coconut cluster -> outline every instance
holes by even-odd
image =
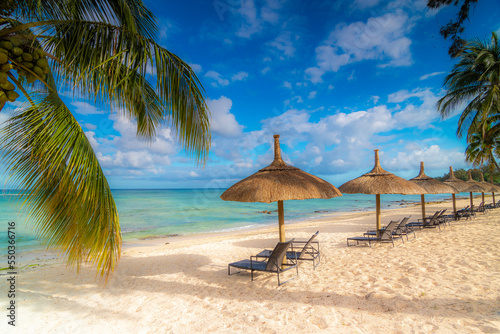
[[[4,103],[8,101],[13,102],[20,96],[15,90],[15,86],[9,79],[8,73],[12,70],[17,71],[19,78],[24,77],[28,83],[32,83],[38,80],[45,80],[46,76],[50,71],[49,64],[45,56],[45,52],[38,48],[34,47],[31,41],[12,37],[0,40],[0,104]]]

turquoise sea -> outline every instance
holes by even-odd
[[[165,190],[112,190],[117,205],[124,242],[140,239],[179,234],[187,234],[237,230],[277,223],[277,204],[228,202],[221,200],[220,196],[225,189],[169,189]],[[343,196],[326,200],[320,199],[284,201],[285,221],[291,222],[331,215],[337,212],[375,210],[375,195],[347,194]],[[20,191],[4,190],[0,196],[0,215],[2,222],[0,229],[0,248],[7,249],[7,222],[16,221],[16,242],[18,249],[27,251],[43,249],[43,243],[37,239],[33,225],[20,212],[20,206],[15,196]],[[403,200],[409,202],[420,202],[420,195],[381,195],[383,209],[398,208]],[[449,193],[440,195],[426,195],[426,201],[434,201],[450,198]]]

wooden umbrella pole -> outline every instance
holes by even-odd
[[[493,205],[495,205],[496,204],[495,199],[495,195],[493,191],[492,193]]]
[[[381,225],[381,219],[380,200],[380,194],[376,194],[376,221],[377,237],[381,236],[380,235]]]
[[[452,196],[453,204],[453,208],[455,219],[456,221],[458,217],[457,218],[456,202],[455,194],[453,192]]]
[[[284,207],[283,202],[284,201],[280,200],[278,202],[278,209],[279,229],[279,234],[280,242],[285,242],[285,228],[284,223],[285,225],[284,216]]]
[[[473,200],[473,194],[474,193],[470,192],[470,206],[472,211],[474,209]]]
[[[423,222],[425,222],[426,213],[425,212],[425,195],[423,194],[421,194],[421,202],[422,218]]]
[[[484,192],[482,192],[482,199],[483,205],[487,204],[485,202]]]

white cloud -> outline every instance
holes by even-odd
[[[421,76],[419,79],[421,80],[425,80],[431,77],[447,73],[442,71],[440,72],[435,72]]]
[[[198,73],[198,74],[202,72],[202,66],[198,64],[190,63],[189,65],[194,72]]]
[[[278,11],[282,4],[280,0],[268,0],[259,8],[254,0],[240,0],[240,7],[236,9],[235,13],[240,15],[242,20],[238,21],[237,23],[239,27],[236,33],[238,37],[250,39],[255,34],[262,32],[266,25],[276,25],[279,21],[279,16]]]
[[[385,105],[378,105],[370,109],[350,112],[341,112],[323,117],[318,120],[312,121],[311,116],[312,111],[305,110],[291,109],[280,115],[263,120],[262,130],[259,135],[279,133],[282,141],[291,147],[299,143],[309,143],[306,148],[301,148],[299,153],[294,154],[293,163],[298,166],[308,166],[318,173],[332,174],[352,171],[364,163],[366,157],[359,153],[379,147],[383,147],[398,138],[399,134],[393,134],[393,130],[412,129],[418,131],[435,127],[436,121],[439,117],[434,107],[437,96],[428,90],[415,90],[411,92],[403,91],[392,94],[392,99],[403,100],[407,102],[403,107],[397,106],[390,108]],[[217,155],[222,154],[240,159],[244,156],[251,156],[253,150],[258,144],[245,144],[245,152],[224,151],[234,149],[234,146],[218,143]],[[439,145],[439,139],[435,139],[424,144],[428,146]],[[404,136],[400,138],[403,145],[413,137]],[[457,150],[456,156],[463,157]],[[247,133],[243,133],[241,137],[246,137]],[[299,100],[299,95],[292,100]],[[415,101],[409,99],[416,97]]]
[[[211,129],[213,133],[225,137],[233,138],[242,134],[243,126],[238,123],[234,115],[230,112],[232,105],[232,100],[224,96],[222,96],[218,99],[208,99],[207,104],[211,113]]]
[[[272,69],[268,66],[266,67],[260,71],[262,75],[263,74],[264,75],[270,71]]]
[[[247,78],[249,74],[247,72],[241,71],[232,76],[231,79],[233,82],[236,81],[241,81]]]
[[[89,130],[94,130],[98,127],[96,125],[89,123],[86,123],[82,124],[83,127]]]
[[[286,81],[284,81],[283,86],[284,87],[290,89],[292,88],[292,86],[290,82]]]
[[[211,70],[211,71],[206,72],[204,76],[212,79],[216,81],[211,83],[213,87],[222,86],[226,86],[230,84],[230,82],[233,82],[245,80],[249,75],[248,73],[244,71],[240,71],[235,74],[234,73],[231,77],[231,81],[222,77],[223,76],[219,73]]]
[[[308,96],[308,99],[314,99],[316,97],[317,93],[317,91],[311,91]]]
[[[436,144],[428,146],[415,143],[410,143],[405,146],[402,151],[398,152],[394,158],[384,162],[385,168],[395,171],[414,170],[418,170],[421,161],[425,162],[426,174],[429,174],[429,171],[433,169],[445,169],[449,166],[464,166],[464,154],[457,148],[447,149],[443,149],[438,145]]]
[[[316,48],[316,66],[306,69],[306,76],[314,83],[322,82],[321,76],[327,72],[337,72],[341,67],[350,63],[359,62],[365,60],[378,60],[381,67],[392,66],[407,66],[412,63],[410,49],[411,40],[405,36],[413,26],[409,22],[408,15],[401,12],[397,12],[370,18],[365,22],[358,21],[348,25],[344,23],[338,24],[324,43]]]
[[[105,112],[106,111],[99,110],[93,105],[90,104],[86,102],[80,101],[75,101],[70,104],[77,108],[73,110],[75,112],[82,115],[99,114],[104,114]]]
[[[284,31],[273,40],[267,44],[281,52],[284,56],[288,57],[292,57],[295,53],[296,49],[294,45],[294,39],[295,41],[299,39],[299,35],[293,35],[292,32],[288,31]]]
[[[217,87],[217,84],[221,86],[225,86],[229,85],[229,80],[222,78],[220,74],[217,72],[213,71],[209,71],[205,73],[205,77],[210,78],[215,80],[217,82],[212,82],[213,87]]]

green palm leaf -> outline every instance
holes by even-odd
[[[55,248],[66,255],[68,262],[79,267],[82,262],[92,262],[102,275],[108,276],[115,267],[120,256],[121,238],[118,215],[110,189],[99,163],[81,127],[57,94],[57,87],[70,87],[77,96],[93,100],[96,105],[120,110],[123,115],[137,122],[137,135],[146,140],[153,140],[158,127],[166,124],[172,126],[183,146],[200,162],[205,162],[210,145],[209,111],[205,103],[203,87],[191,68],[176,55],[163,48],[154,41],[157,32],[156,19],[140,0],[72,0],[54,1],[18,0],[10,16],[0,17],[0,39],[14,36],[29,41],[32,48],[42,48],[49,59],[50,72],[45,80],[30,84],[22,77],[9,73],[21,92],[31,101],[31,106],[16,112],[1,131],[0,142],[4,151],[3,159],[13,184],[27,190],[22,196],[24,206],[49,247]],[[8,60],[33,75],[31,70],[13,59]],[[149,74],[152,68],[156,70],[153,76]]]

